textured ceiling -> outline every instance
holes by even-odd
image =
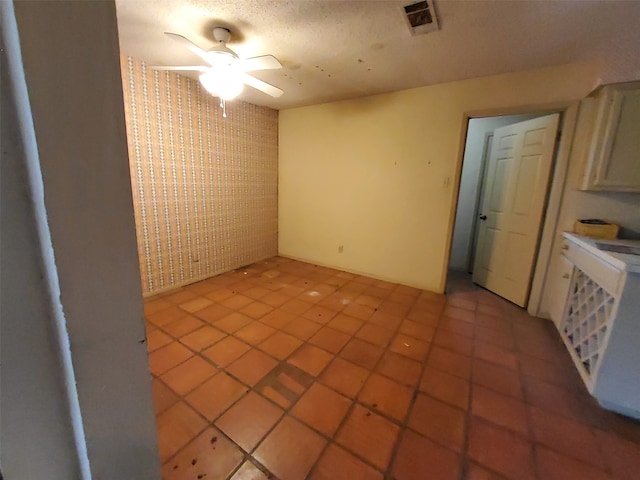
[[[251,103],[282,109],[483,76],[578,62],[594,63],[604,81],[640,80],[640,1],[588,0],[537,1],[525,0],[435,0],[441,30],[424,35],[411,36],[404,20],[402,6],[415,0],[343,1],[309,0],[280,1],[276,0],[116,0],[122,53],[152,64],[167,65],[202,64],[199,58],[165,36],[164,31],[183,34],[206,50],[213,45],[212,28],[219,25],[230,28],[234,36],[229,46],[242,57],[273,54],[285,65],[282,70],[255,72],[256,76],[283,89],[286,93],[276,100],[248,87],[240,98]]]

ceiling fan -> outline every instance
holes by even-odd
[[[225,107],[226,101],[237,97],[242,91],[245,84],[273,97],[280,97],[284,92],[280,89],[246,73],[251,71],[278,69],[282,67],[281,63],[272,55],[266,55],[242,59],[233,51],[226,46],[232,36],[229,29],[217,26],[213,31],[213,35],[218,44],[207,51],[204,50],[185,37],[176,33],[164,32],[167,36],[180,43],[205,61],[208,66],[153,66],[152,68],[159,70],[184,71],[194,71],[201,72],[199,79],[203,87],[211,94],[217,96],[221,99],[221,107]]]

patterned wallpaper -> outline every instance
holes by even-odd
[[[122,59],[123,85],[133,195],[143,292],[149,294],[186,284],[273,256],[277,254],[277,167],[278,111],[234,100],[227,103],[227,118],[223,118],[218,99],[206,93],[195,80],[169,72],[160,72],[150,68],[143,62],[128,57]]]

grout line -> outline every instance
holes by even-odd
[[[408,422],[415,406],[416,401],[420,393],[420,385],[433,350],[433,340],[435,336],[442,318],[442,313],[445,308],[441,308],[436,324],[432,326],[434,332],[429,345],[428,351],[424,359],[421,363],[420,373],[409,405],[407,409],[397,438],[391,453],[389,462],[385,474],[390,477],[392,476],[392,472],[396,461],[400,445],[407,429],[409,429]]]
[[[467,402],[467,407],[465,417],[465,424],[466,424],[462,455],[461,456],[461,478],[465,478],[470,468],[471,459],[469,453],[470,438],[472,414],[472,409],[473,393],[475,386],[473,381],[476,365],[475,360],[475,353],[476,343],[473,341],[471,356],[471,367],[468,381],[469,387]],[[475,332],[475,325],[474,327],[474,334]]]

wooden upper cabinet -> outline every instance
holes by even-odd
[[[583,143],[576,146],[581,152],[584,163],[583,173],[580,184],[581,190],[640,192],[640,82],[609,85],[603,87],[582,102],[580,117],[575,141]]]

